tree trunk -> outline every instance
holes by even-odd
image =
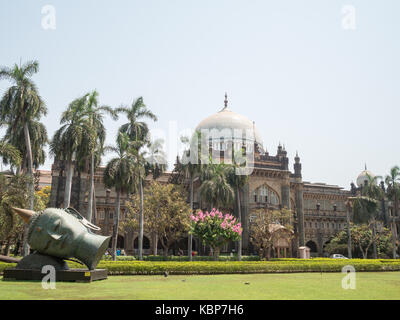
[[[352,259],[352,242],[351,237],[350,220],[350,209],[351,208],[347,207],[347,232],[348,244],[347,242],[348,250],[348,258],[351,259]]]
[[[238,212],[238,220],[240,224],[242,220],[241,217],[241,207],[240,194],[240,190],[238,185],[237,187],[236,193]],[[241,261],[242,259],[242,235],[240,239],[238,242],[238,261]],[[243,236],[243,233],[242,234]]]
[[[372,230],[373,247],[373,259],[377,259],[377,252],[376,239],[377,241],[376,232],[376,222],[375,220],[373,221]]]
[[[31,145],[29,130],[27,121],[25,121],[24,126],[24,133],[25,139],[26,149],[28,160],[28,173],[31,179],[29,183],[29,210],[34,210],[34,186],[33,165],[33,161]],[[29,247],[27,237],[28,239],[28,225],[25,225],[24,228],[23,251],[23,256],[27,256],[29,253],[30,249]]]
[[[395,220],[395,216],[397,216],[398,204],[398,200],[396,196],[395,195],[394,204],[394,212],[392,212],[392,242],[393,250],[392,255],[393,253],[393,259],[396,259],[396,251],[397,247],[396,242],[397,238]]]
[[[92,222],[95,226],[97,223],[97,204],[96,199],[95,186],[93,189],[93,211],[94,211],[92,220],[94,221]]]
[[[66,181],[64,193],[64,208],[66,208],[70,207],[71,190],[72,186],[73,168],[73,164],[71,159],[69,159],[68,161],[67,159],[66,174]]]
[[[192,251],[193,235],[190,233],[189,232],[188,239],[188,255],[189,261],[191,261],[193,260]],[[191,214],[193,214],[193,178],[191,174],[190,179],[190,202]]]
[[[271,257],[271,246],[269,246],[267,250],[267,254],[266,257],[267,261],[270,261]]]
[[[139,226],[139,237],[138,241],[139,251],[139,260],[143,260],[143,234],[144,230],[143,207],[143,181],[141,177],[140,180],[140,207]]]
[[[163,255],[165,258],[168,257],[169,249],[170,248],[166,245],[163,245]]]
[[[154,232],[153,239],[153,255],[156,256],[158,252],[157,253],[158,249],[158,235],[155,233]]]
[[[117,248],[118,232],[119,225],[120,209],[120,203],[121,193],[118,189],[117,193],[116,206],[116,211],[114,217],[113,233],[112,238],[112,257],[113,261],[116,261],[116,252]]]
[[[92,222],[93,206],[94,186],[94,153],[91,154],[90,174],[89,193],[88,200],[87,219],[90,222]]]
[[[4,250],[4,254],[5,256],[9,256],[10,252],[10,239],[8,239],[5,246]]]
[[[219,249],[220,248],[216,247],[211,249],[213,250],[214,261],[218,261],[219,257]]]

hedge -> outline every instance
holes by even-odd
[[[144,261],[174,261],[178,262],[189,261],[188,256],[166,256],[168,257],[157,255],[158,256],[151,255],[145,256],[143,258]],[[194,256],[192,261],[214,261],[214,257],[210,256]],[[117,256],[117,261],[136,261],[138,257],[132,256]],[[218,261],[237,261],[237,256],[219,256]],[[242,261],[260,261],[260,256],[242,256]],[[108,261],[112,260],[111,256],[104,256],[103,260]]]
[[[160,275],[166,272],[177,275],[190,274],[234,274],[257,273],[282,273],[305,272],[341,272],[342,268],[347,265],[354,266],[356,271],[400,271],[400,260],[374,260],[354,259],[350,260],[332,259],[277,259],[270,261],[255,261],[227,262],[215,261],[211,262],[205,261],[188,262],[158,261],[153,262],[151,261],[100,261],[98,268],[104,268],[108,270],[109,275]],[[15,266],[15,264],[0,263],[0,273],[6,268]],[[82,266],[74,262],[68,262],[70,268],[82,268]]]

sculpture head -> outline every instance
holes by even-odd
[[[28,242],[32,249],[37,251],[42,254],[66,259],[71,258],[75,258],[81,261],[91,270],[95,268],[108,247],[111,237],[107,237],[95,234],[90,230],[99,230],[99,228],[91,224],[85,219],[75,210],[71,208],[63,209],[49,208],[43,211],[39,212],[14,208],[15,211],[29,224],[28,237]]]

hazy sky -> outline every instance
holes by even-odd
[[[49,110],[48,116],[44,119],[50,138],[58,127],[61,113],[71,100],[93,89],[99,90],[101,103],[116,107],[123,103],[130,104],[135,97],[143,96],[146,104],[160,119],[149,127],[165,131],[167,140],[174,136],[167,131],[176,122],[178,130],[194,129],[201,120],[223,108],[224,93],[228,91],[230,109],[255,121],[270,154],[275,155],[278,142],[284,143],[288,152],[291,170],[297,149],[303,165],[303,180],[336,184],[348,188],[367,163],[368,169],[379,175],[385,175],[393,165],[400,164],[399,120],[400,116],[400,1],[334,0],[275,1],[257,0],[178,0],[106,1],[98,0],[72,1],[0,0],[0,65],[10,66],[16,62],[37,59],[40,63],[40,72],[34,78]],[[114,122],[107,118],[108,144],[114,143],[117,129],[126,119]],[[52,22],[42,10],[46,4],[55,8],[55,29],[44,29]],[[355,9],[354,15],[341,9],[347,5]],[[9,83],[0,81],[1,96]],[[49,158],[43,168],[49,169],[53,160]],[[170,151],[170,160],[177,155]],[[174,150],[167,144],[166,150]]]

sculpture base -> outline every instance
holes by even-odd
[[[98,280],[102,280],[107,279],[107,269],[98,269],[89,271],[85,269],[71,269],[67,270],[56,271],[56,282],[90,282]],[[5,281],[21,280],[36,281],[41,281],[46,274],[42,274],[40,270],[31,270],[11,268],[4,270],[3,279]]]

